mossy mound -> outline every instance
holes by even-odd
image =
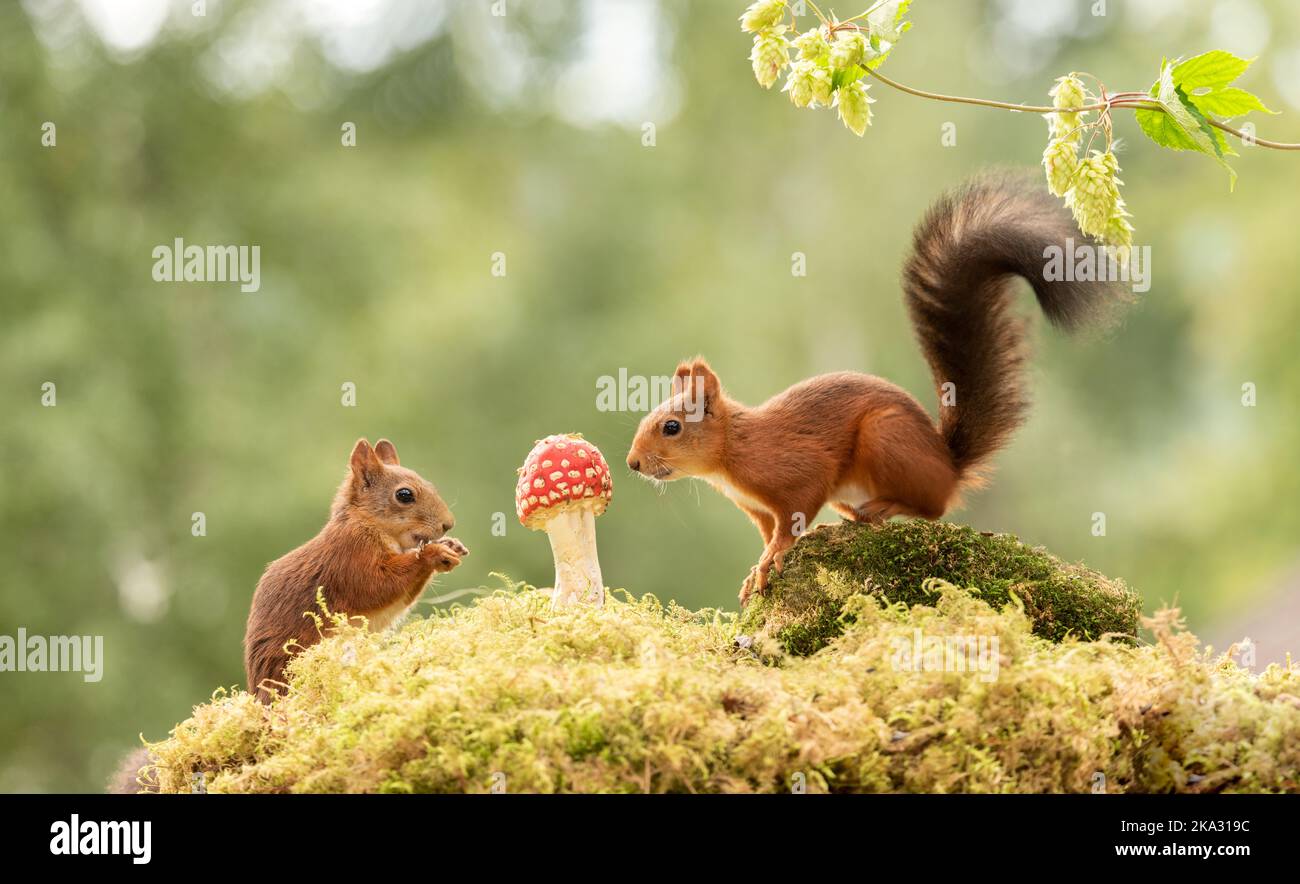
[[[210,792],[775,792],[801,788],[814,792],[1300,791],[1300,671],[1272,667],[1258,677],[1202,649],[1170,610],[1149,621],[1155,642],[1044,640],[1015,604],[999,609],[951,584],[929,583],[929,605],[889,604],[831,575],[825,585],[844,600],[844,632],[812,657],[783,656],[772,666],[742,644],[736,615],[611,596],[604,608],[552,613],[542,592],[512,588],[381,636],[343,625],[290,664],[288,693],[267,708],[243,692],[219,692],[151,750],[156,764],[144,777],[163,791],[190,791],[198,781]],[[959,652],[979,645],[978,661]]]
[[[745,609],[741,624],[742,633],[773,637],[788,654],[813,654],[842,632],[845,594],[833,592],[832,585],[848,585],[850,594],[864,590],[886,603],[933,604],[936,597],[925,586],[931,577],[972,590],[996,609],[1011,603],[1023,607],[1036,635],[1058,641],[1070,636],[1091,640],[1114,634],[1136,636],[1142,611],[1140,597],[1122,583],[1083,566],[1065,563],[1043,550],[1028,547],[1012,536],[985,534],[950,523],[908,519],[875,527],[851,522],[817,528],[804,535],[786,555],[782,573],[774,575],[766,596],[755,598]],[[832,574],[842,579],[827,581]]]

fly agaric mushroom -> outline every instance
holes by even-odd
[[[581,601],[599,606],[603,605],[605,593],[597,552],[594,519],[603,513],[612,497],[612,479],[608,465],[599,450],[579,434],[551,435],[537,442],[520,469],[516,493],[516,511],[521,524],[530,529],[546,531],[550,540],[555,566],[555,580],[551,609],[560,609]]]

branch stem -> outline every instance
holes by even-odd
[[[914,96],[942,102],[958,103],[1003,109],[1015,112],[1039,114],[1055,113],[1062,110],[1051,106],[1037,106],[942,94],[910,87],[889,78],[875,70],[867,69],[867,74],[895,89]],[[1106,111],[1113,107],[1124,107],[1168,112],[1163,106],[1148,99],[1146,93],[1127,92],[1112,94],[1107,101],[1077,108],[1069,108],[1068,113],[1080,113],[1096,111]],[[1211,125],[1248,143],[1272,149],[1287,151],[1300,150],[1300,144],[1278,142],[1247,135],[1241,131],[1217,120],[1209,119]]]

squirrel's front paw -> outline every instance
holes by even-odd
[[[446,547],[458,556],[463,557],[469,554],[468,548],[457,538],[443,536],[437,543]]]
[[[764,569],[765,579],[765,587],[766,585],[766,576],[773,567],[778,575],[783,571],[784,563],[785,551],[783,550],[773,554],[769,561],[766,569]]]
[[[764,564],[760,563],[752,568],[749,574],[743,583],[739,595],[740,606],[743,608],[754,594],[764,594],[768,585],[768,571]]]
[[[747,603],[753,592],[753,584],[755,580],[756,566],[750,572],[743,582],[739,594],[739,603],[742,609],[747,605]]]
[[[452,549],[440,542],[426,544],[420,551],[420,557],[427,561],[432,561],[434,572],[446,572],[452,570],[460,564],[461,556]]]

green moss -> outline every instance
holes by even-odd
[[[1064,563],[1041,549],[1029,548],[1010,535],[990,535],[949,523],[909,519],[875,527],[849,522],[817,528],[801,538],[786,556],[783,572],[774,576],[768,594],[747,606],[741,625],[742,632],[774,638],[786,653],[801,655],[814,653],[843,631],[842,611],[846,597],[863,590],[886,603],[933,605],[935,598],[925,585],[932,578],[975,590],[995,609],[1011,604],[1022,606],[1037,635],[1058,641],[1069,635],[1092,640],[1108,634],[1137,635],[1142,600],[1124,585],[1083,566]],[[831,587],[848,583],[854,590],[837,594]]]
[[[545,594],[513,586],[464,607],[375,636],[336,619],[333,633],[295,658],[288,671],[289,692],[267,708],[242,691],[219,692],[151,750],[155,766],[145,776],[164,791],[189,791],[198,777],[210,792],[785,792],[798,782],[812,792],[1088,792],[1300,791],[1300,670],[1272,667],[1258,677],[1200,646],[1171,610],[1146,621],[1153,641],[1047,640],[1015,604],[998,608],[966,590],[932,580],[925,585],[926,604],[887,603],[827,571],[818,579],[843,612],[842,632],[817,654],[799,657],[745,645],[736,615],[610,595],[605,607],[552,613]],[[924,638],[940,643],[976,638],[991,651],[973,671],[954,658],[905,655]],[[815,622],[804,635],[811,642],[824,636]],[[764,665],[763,654],[781,655],[780,666]]]

